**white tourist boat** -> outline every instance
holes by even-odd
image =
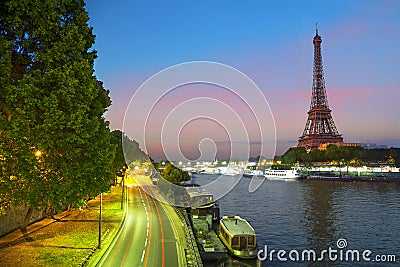
[[[271,180],[297,180],[301,178],[301,174],[297,171],[299,170],[292,169],[288,170],[283,170],[267,169],[264,174],[265,178]]]

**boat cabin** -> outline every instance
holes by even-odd
[[[218,229],[218,234],[220,238],[228,249],[230,251],[236,256],[243,258],[252,258],[256,257],[257,250],[256,247],[256,235],[254,230],[250,224],[244,219],[239,216],[223,216],[220,221]]]

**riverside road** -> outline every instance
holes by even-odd
[[[172,207],[158,201],[147,195],[141,187],[127,187],[128,192],[127,209],[126,218],[121,230],[116,237],[110,248],[99,263],[98,266],[182,266],[184,259],[182,246],[185,241],[181,222]],[[143,185],[151,189],[152,185]]]

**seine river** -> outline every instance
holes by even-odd
[[[331,182],[327,181],[271,181],[267,180],[253,193],[248,193],[248,186],[250,179],[244,177],[231,192],[219,200],[221,215],[239,215],[249,221],[256,231],[257,237],[258,249],[263,249],[267,246],[268,252],[284,250],[286,254],[281,254],[283,261],[286,257],[286,262],[279,260],[275,252],[271,261],[269,256],[263,261],[262,266],[398,266],[400,262],[400,184],[394,183]],[[236,259],[230,259],[223,263],[209,263],[204,266],[260,266],[256,261],[240,261]],[[196,174],[196,183],[203,185],[215,180],[218,176],[214,175]],[[307,251],[304,262],[301,255],[304,250],[315,250],[317,258],[316,262],[309,261]],[[352,259],[352,254],[347,250],[358,250],[360,261],[355,261],[356,253]],[[387,262],[392,254],[397,258],[395,263]],[[323,261],[318,261],[323,250],[328,250],[322,257]],[[291,250],[296,250],[299,254],[299,262],[296,258],[296,252]],[[331,248],[330,259],[328,254],[329,248]],[[380,263],[376,260],[387,260]],[[340,261],[340,252],[343,256]]]

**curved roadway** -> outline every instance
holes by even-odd
[[[98,265],[103,266],[182,266],[184,258],[182,246],[185,241],[181,234],[182,228],[182,223],[174,210],[169,206],[159,202],[149,196],[139,187],[127,187],[128,192],[127,211],[125,222],[108,250]],[[152,187],[151,185],[143,185],[145,186]]]

